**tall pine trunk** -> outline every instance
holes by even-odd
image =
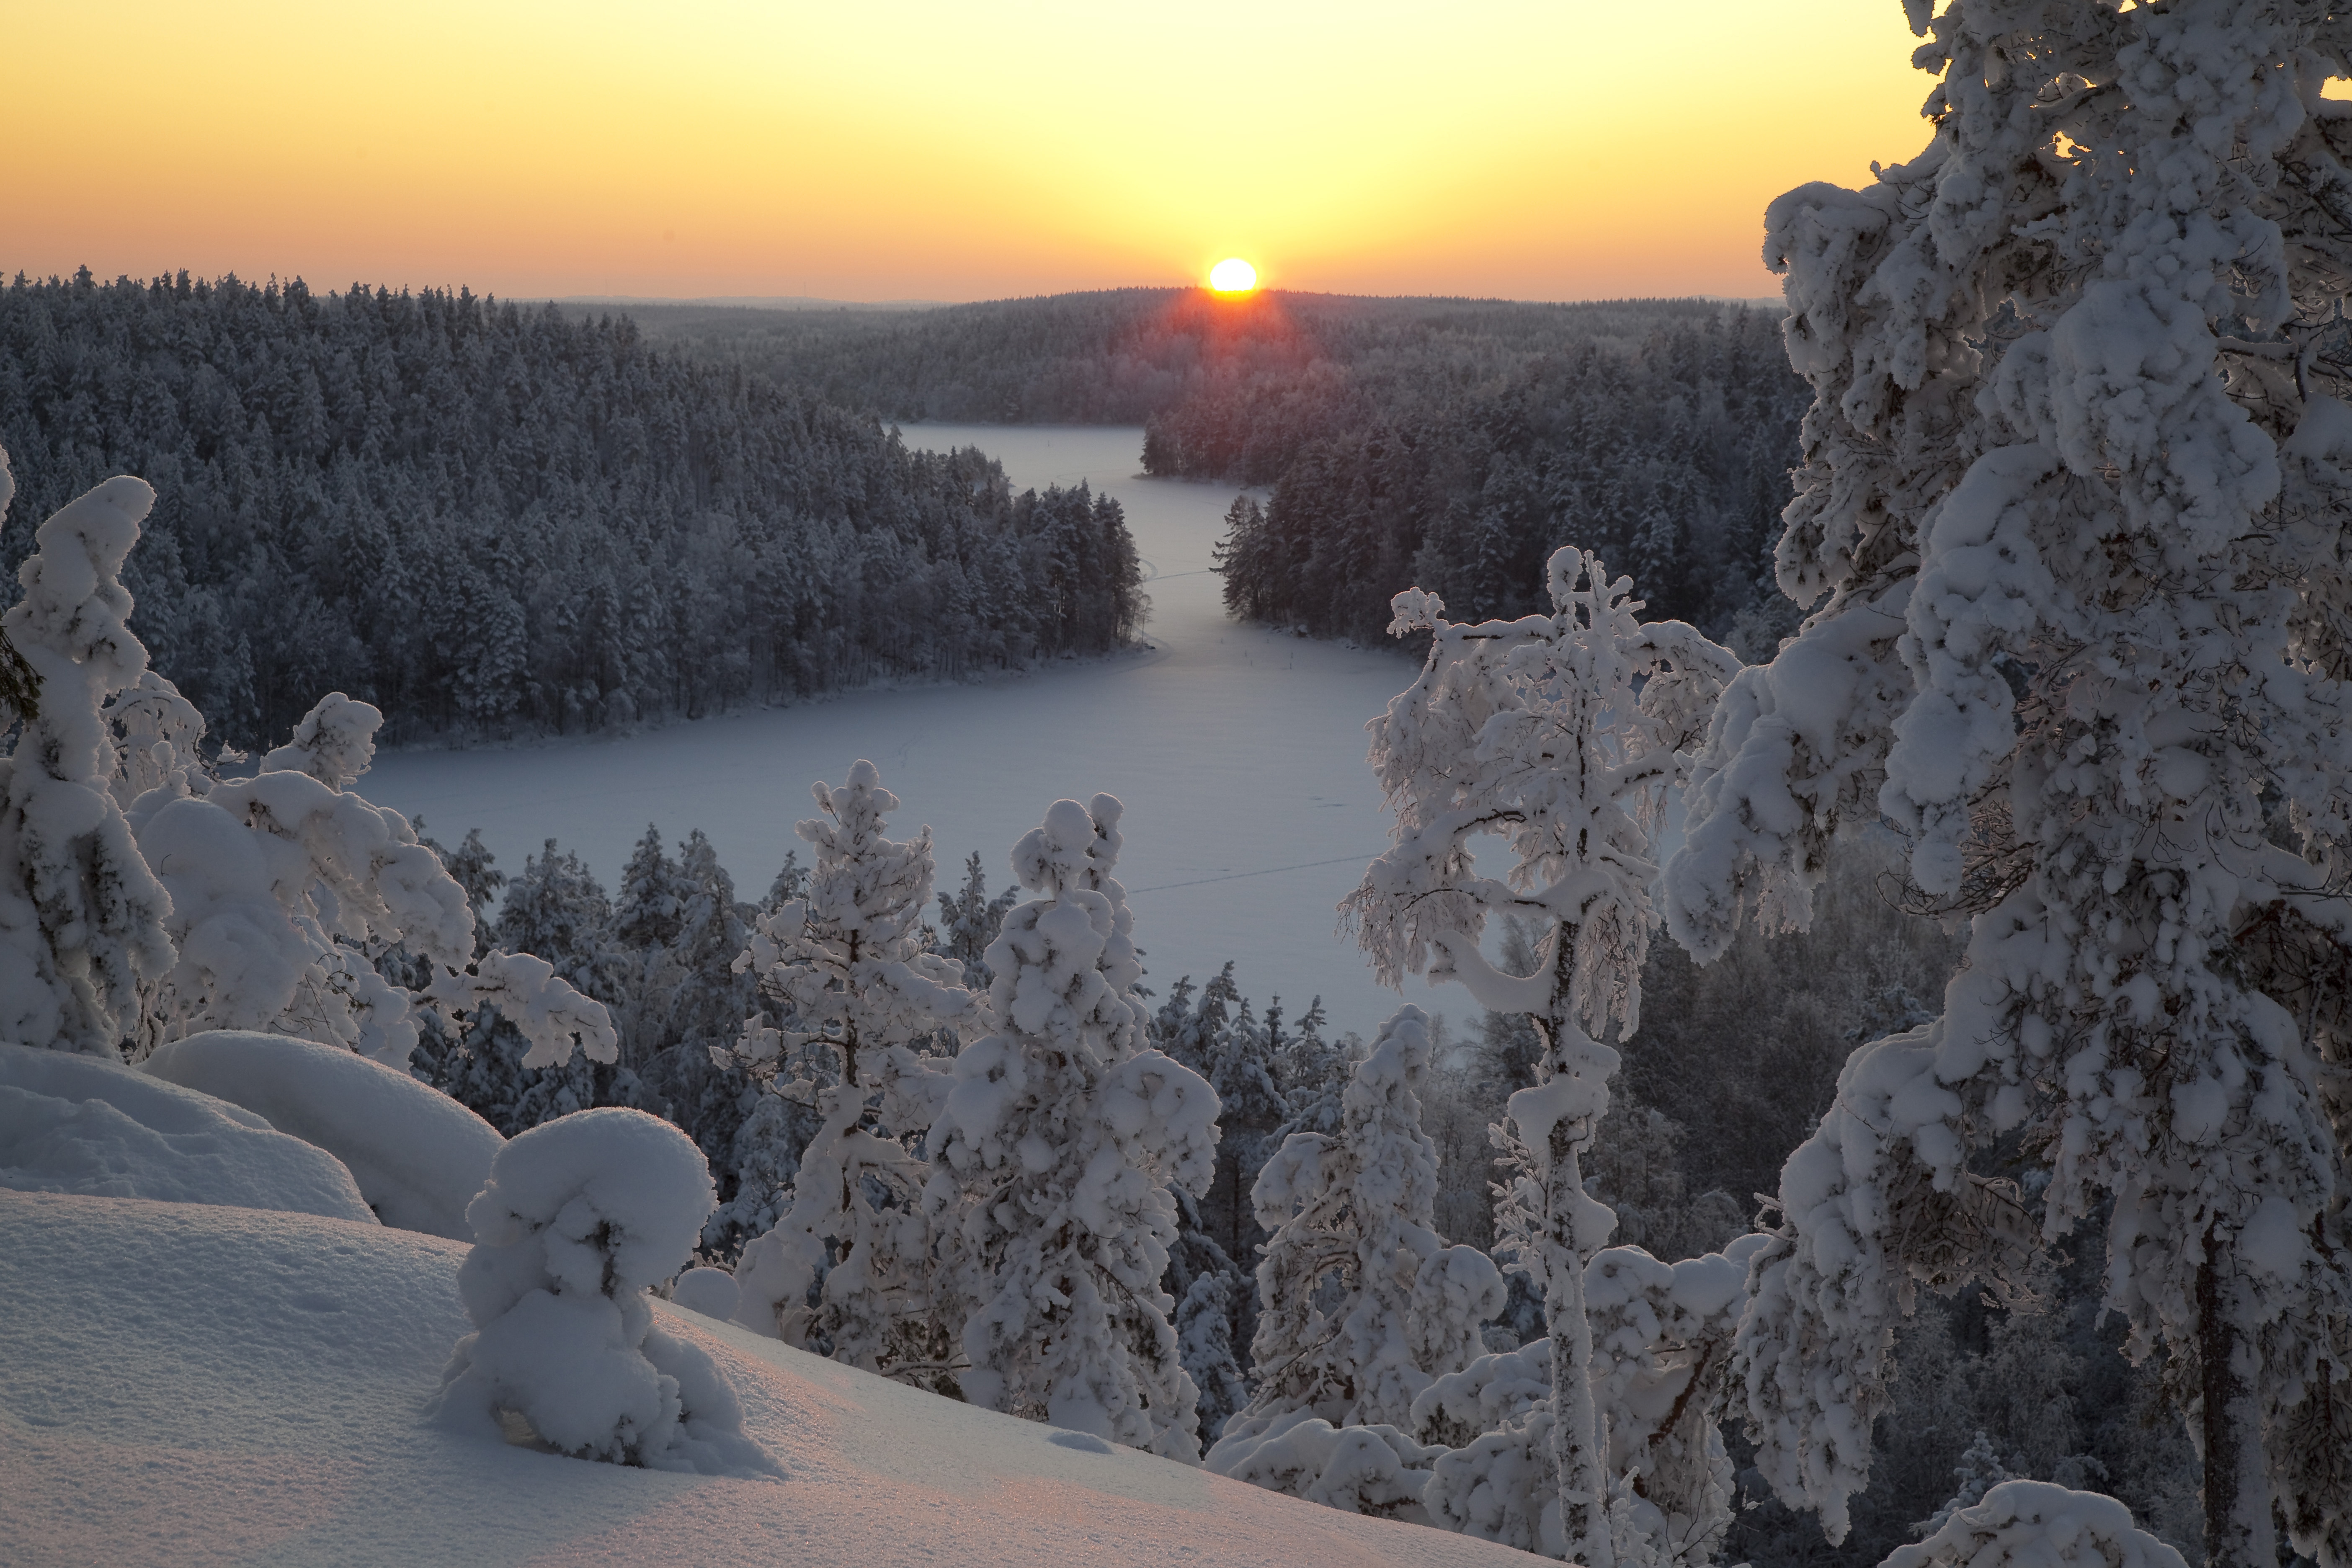
[[[1583,1258],[1576,1224],[1588,1201],[1580,1171],[1580,1152],[1591,1137],[1596,1118],[1577,1117],[1556,1120],[1549,1130],[1543,1189],[1547,1330],[1551,1347],[1554,1415],[1552,1441],[1559,1479],[1564,1556],[1586,1568],[1615,1568],[1607,1517],[1605,1449],[1593,1391],[1591,1335],[1582,1281]],[[1557,928],[1552,946],[1552,994],[1544,1026],[1546,1080],[1588,1065],[1570,1060],[1570,1043],[1585,1037],[1570,1015],[1568,952],[1575,930],[1564,924]]]
[[[2203,1465],[2202,1497],[2206,1568],[2272,1568],[2278,1557],[2252,1368],[2257,1354],[2237,1310],[2233,1249],[2221,1238],[2218,1225],[2209,1228],[2196,1279],[2200,1393],[2197,1418]]]

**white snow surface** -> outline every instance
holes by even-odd
[[[488,1180],[492,1162],[504,1141],[494,1128],[464,1106],[404,1074],[345,1049],[284,1036],[236,1031],[206,1031],[159,1047],[142,1067],[151,1077],[225,1100],[263,1118],[270,1127],[331,1152],[349,1169],[362,1194],[384,1224],[465,1242],[474,1238],[466,1208]]]
[[[375,1220],[350,1172],[330,1153],[272,1128],[262,1117],[205,1094],[159,1080],[117,1062],[60,1051],[0,1043],[0,1188],[301,1212],[373,1225]],[[5,1335],[0,1333],[0,1361],[17,1359]],[[150,1282],[127,1276],[123,1292],[136,1294]]]
[[[656,1302],[657,1327],[710,1354],[741,1401],[747,1431],[780,1461],[782,1479],[710,1478],[591,1463],[436,1428],[425,1415],[451,1342],[468,1327],[457,1289],[463,1247],[431,1237],[307,1215],[131,1200],[0,1192],[0,1559],[28,1568],[89,1562],[280,1564],[671,1563],[709,1565],[1162,1563],[1499,1565],[1526,1559],[1490,1543],[1342,1512],[922,1393]]]
[[[1337,906],[1387,844],[1363,727],[1415,679],[1416,665],[1390,647],[1353,648],[1228,621],[1210,554],[1235,491],[1228,486],[1140,477],[1140,428],[919,425],[902,427],[908,445],[939,449],[975,445],[1001,460],[1016,487],[1087,484],[1119,500],[1146,564],[1150,651],[1053,667],[982,684],[859,691],[807,705],[739,712],[619,737],[602,736],[505,750],[379,752],[365,783],[370,800],[423,818],[434,837],[452,846],[475,826],[509,875],[551,834],[587,862],[609,890],[649,820],[672,838],[703,827],[740,889],[763,889],[789,849],[808,853],[793,834],[814,780],[838,780],[856,759],[872,759],[904,805],[892,820],[901,837],[929,824],[943,864],[981,851],[994,889],[1009,881],[1008,852],[1049,802],[1109,792],[1126,803],[1120,866],[1154,991],[1187,973],[1202,980],[1234,958],[1238,983],[1261,1005],[1276,992],[1293,1014],[1321,994],[1333,1027],[1370,1037],[1397,1004],[1336,928]],[[1472,1005],[1461,993],[1408,979],[1402,998],[1461,1020]]]

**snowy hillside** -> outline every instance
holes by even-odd
[[[722,1564],[1151,1563],[1478,1564],[1526,1561],[1520,1553],[1463,1537],[1342,1513],[1110,1445],[930,1395],[663,1304],[660,1324],[714,1355],[744,1403],[747,1428],[782,1465],[782,1482],[684,1476],[597,1464],[454,1436],[427,1424],[424,1408],[467,1321],[456,1290],[462,1245],[363,1223],[237,1208],[0,1190],[0,1556],[13,1563],[463,1563],[532,1562]]]

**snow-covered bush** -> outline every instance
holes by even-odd
[[[1924,1541],[1897,1548],[1885,1559],[1881,1568],[2186,1568],[2185,1561],[2176,1549],[2135,1527],[2129,1510],[2111,1498],[2032,1480],[2008,1480],[1990,1489],[1979,1502],[1955,1511]]]
[[[932,894],[933,866],[929,829],[910,842],[886,838],[887,815],[899,805],[869,761],[858,760],[843,786],[814,785],[822,816],[799,822],[795,831],[816,850],[805,891],[762,918],[735,965],[758,976],[761,998],[778,1010],[783,1030],[753,1022],[734,1053],[764,1077],[812,1049],[827,1057],[828,1082],[796,1078],[776,1089],[815,1104],[824,1123],[801,1157],[790,1203],[772,1228],[748,1245],[737,1268],[740,1321],[796,1344],[823,1343],[837,1360],[929,1383],[941,1377],[955,1347],[933,1310],[930,1231],[919,1199],[928,1172],[907,1144],[927,1133],[948,1089],[945,1062],[919,1056],[915,1047],[973,1019],[977,999],[961,984],[961,965],[927,949],[922,916]]]
[[[438,1402],[444,1419],[488,1435],[510,1413],[542,1442],[574,1458],[716,1475],[772,1472],[774,1465],[743,1432],[737,1399],[706,1352],[654,1326],[649,1288],[669,1279],[688,1258],[715,1196],[706,1163],[691,1142],[669,1124],[634,1110],[606,1107],[562,1117],[525,1132],[499,1148],[486,1185],[467,1211],[478,1241],[458,1271],[460,1294],[476,1331],[457,1342]]]
[[[1627,579],[1609,580],[1595,556],[1571,548],[1555,552],[1546,569],[1554,614],[1471,625],[1446,620],[1443,601],[1417,588],[1395,596],[1392,635],[1427,631],[1432,644],[1422,675],[1371,726],[1370,761],[1396,817],[1393,843],[1342,907],[1384,984],[1411,972],[1462,982],[1485,1007],[1533,1018],[1544,1042],[1538,1083],[1511,1096],[1512,1154],[1525,1175],[1497,1234],[1542,1281],[1558,1385],[1550,1435],[1562,1521],[1559,1550],[1593,1568],[1612,1568],[1604,1464],[1591,1386],[1591,1347],[1580,1293],[1585,1262],[1606,1243],[1613,1214],[1585,1193],[1580,1160],[1605,1110],[1618,1052],[1594,1037],[1639,1027],[1641,969],[1652,927],[1650,839],[1711,703],[1739,667],[1736,658],[1680,622],[1640,623]],[[1479,950],[1488,922],[1513,915],[1542,932],[1531,974],[1507,974]],[[1514,860],[1502,879],[1478,875],[1471,841],[1488,833],[1505,837]],[[1530,1499],[1509,1510],[1532,1519],[1543,1510]]]
[[[1162,1281],[1176,1233],[1175,1187],[1199,1194],[1211,1177],[1216,1136],[1214,1092],[1197,1074],[1144,1044],[1145,1012],[1133,989],[1141,976],[1123,889],[1114,877],[1121,803],[1102,794],[1087,805],[1059,800],[1013,849],[1014,874],[1035,896],[1011,910],[987,955],[995,1031],[966,1047],[956,1060],[953,1089],[931,1132],[932,1170],[923,1198],[943,1259],[942,1301],[961,1331],[961,1391],[975,1403],[1190,1461],[1197,1456],[1196,1390],[1183,1368]]]
[[[2352,795],[2342,515],[2352,495],[2352,360],[2342,317],[2352,249],[2339,218],[2352,120],[2322,89],[2352,68],[2352,22],[2317,6],[1951,4],[1909,7],[1935,88],[1929,147],[1858,192],[1808,184],[1772,204],[1765,256],[1787,279],[1789,353],[1816,394],[1777,569],[1785,592],[1817,607],[1769,666],[1742,673],[1718,706],[1692,787],[1685,844],[1664,879],[1672,929],[1697,954],[1718,952],[1742,918],[1801,925],[1833,837],[1885,817],[1907,835],[1916,902],[1971,921],[1969,952],[1935,1026],[1864,1048],[1823,1129],[1783,1176],[1780,1239],[1760,1258],[1740,1349],[1763,1475],[1841,1538],[1890,1373],[1891,1332],[1916,1283],[2011,1282],[2026,1254],[2005,1199],[1969,1168],[1998,1139],[2033,1158],[2042,1234],[2054,1238],[2108,1204],[2106,1290],[2137,1356],[2166,1351],[2170,1388],[2204,1448],[2206,1553],[2212,1563],[2269,1564],[2275,1499],[2299,1551],[2352,1557],[2352,1288],[2341,1222],[2344,1155],[2321,1108],[2310,1049],[2258,953],[2238,944],[2271,911],[2339,885]]]
[[[126,624],[132,604],[118,575],[155,496],[140,479],[119,476],[91,489],[43,523],[17,575],[25,595],[0,617],[0,631],[38,685],[36,710],[23,716],[12,752],[0,761],[0,1040],[110,1056],[136,1027],[141,984],[171,966],[173,949],[164,923],[173,905],[135,842],[112,787],[120,761],[104,706],[146,673],[146,651]],[[5,452],[0,452],[0,516],[15,491]]]
[[[205,1032],[163,1045],[141,1065],[148,1076],[214,1097],[262,1117],[272,1128],[327,1151],[346,1166],[368,1204],[385,1225],[463,1241],[473,1239],[467,1207],[484,1185],[503,1140],[488,1123],[458,1102],[401,1072],[341,1048],[281,1036],[246,1032]]]
[[[1232,1479],[1348,1511],[1423,1524],[1429,1521],[1421,1499],[1430,1479],[1429,1466],[1444,1450],[1419,1445],[1392,1425],[1335,1426],[1305,1408],[1297,1408],[1248,1424],[1246,1432],[1235,1430],[1213,1447],[1209,1467]]]

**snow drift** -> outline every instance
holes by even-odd
[[[149,1078],[136,1069],[93,1057],[0,1043],[0,1187],[30,1191],[137,1198],[308,1213],[331,1218],[373,1223],[374,1217],[350,1172],[333,1155],[271,1128],[262,1117],[202,1093]]]
[[[278,1131],[328,1152],[348,1168],[362,1196],[383,1224],[457,1240],[472,1240],[466,1208],[488,1180],[492,1161],[504,1142],[494,1129],[466,1107],[402,1073],[343,1048],[281,1036],[234,1031],[209,1031],[163,1046],[142,1066],[147,1075],[243,1108]]]
[[[656,1302],[659,1329],[708,1352],[741,1398],[746,1431],[781,1462],[782,1479],[710,1478],[587,1463],[433,1426],[424,1412],[451,1342],[468,1328],[457,1285],[464,1247],[432,1237],[306,1215],[100,1198],[0,1193],[0,1321],[9,1325],[9,1354],[0,1358],[0,1479],[9,1501],[0,1553],[26,1565],[88,1562],[436,1563],[811,1564],[1126,1563],[1501,1565],[1526,1559],[1491,1544],[1325,1509],[1089,1439],[945,1400]]]

